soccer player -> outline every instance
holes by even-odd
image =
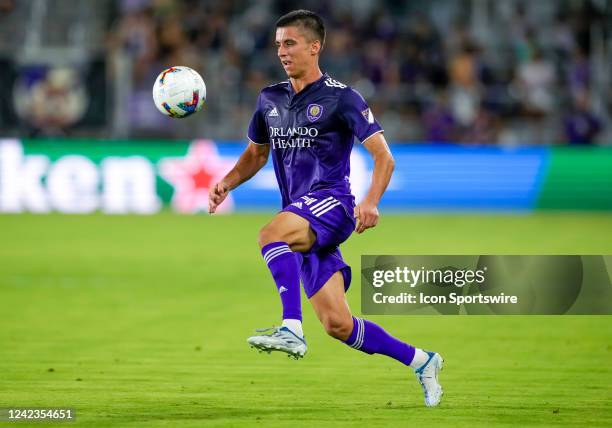
[[[249,144],[231,171],[209,190],[209,213],[213,213],[230,191],[251,178],[266,164],[270,151],[282,198],[282,210],[258,233],[261,252],[276,284],[283,308],[282,326],[263,330],[247,339],[248,343],[261,351],[282,351],[297,359],[303,357],[307,350],[301,323],[300,279],[315,312],[328,334],[357,350],[370,354],[383,354],[413,368],[425,394],[425,404],[432,407],[439,404],[443,392],[437,377],[444,361],[438,353],[424,351],[396,339],[374,322],[352,316],[344,295],[351,282],[351,270],[342,257],[339,247],[354,231],[361,233],[377,224],[379,216],[377,206],[390,180],[394,166],[394,161],[380,126],[360,94],[353,89],[321,72],[318,63],[325,39],[325,29],[321,17],[309,11],[297,10],[282,16],[276,23],[276,38],[277,54],[289,80],[264,88],[261,92],[248,131]],[[349,184],[350,156],[355,136],[374,158],[374,168],[370,188],[364,199],[356,206]]]

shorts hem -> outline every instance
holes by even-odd
[[[305,290],[306,295],[308,299],[312,298],[328,281],[335,273],[339,271],[342,273],[344,285],[344,292],[346,293],[350,287],[351,283],[352,275],[350,266],[346,265],[345,266],[333,272],[322,281],[314,288],[311,290]]]

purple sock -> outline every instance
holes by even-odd
[[[300,293],[299,266],[294,254],[290,249],[286,242],[274,242],[264,246],[261,251],[265,261],[271,272],[277,287],[281,300],[283,308],[283,319],[291,319],[302,320]]]
[[[411,363],[414,357],[415,351],[414,347],[395,338],[388,333],[381,327],[370,321],[359,318],[353,317],[353,330],[350,337],[344,342],[353,348],[369,354],[381,354],[386,355],[407,365]]]

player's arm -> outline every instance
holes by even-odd
[[[270,147],[268,144],[256,144],[251,141],[230,172],[220,181],[211,187],[209,191],[209,213],[214,213],[216,209],[223,201],[227,197],[228,193],[255,175],[266,163],[269,155]]]
[[[377,207],[380,200],[387,187],[393,173],[395,162],[382,132],[378,132],[363,142],[363,144],[374,160],[374,167],[371,184],[368,192],[365,197],[355,208],[354,214],[357,220],[356,232],[361,233],[367,229],[373,227],[378,223],[379,215]]]

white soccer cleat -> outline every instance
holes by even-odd
[[[429,359],[423,366],[415,370],[415,374],[422,387],[424,393],[425,403],[426,407],[436,407],[440,402],[444,391],[438,381],[438,375],[440,370],[442,370],[444,361],[440,354],[433,352],[427,352]]]
[[[303,358],[307,351],[307,345],[305,339],[298,336],[292,332],[289,328],[284,326],[280,327],[273,327],[265,329],[259,329],[255,332],[262,333],[270,332],[271,333],[252,336],[247,339],[247,343],[252,347],[257,349],[261,352],[266,352],[279,351],[287,353],[289,357],[296,359]]]

